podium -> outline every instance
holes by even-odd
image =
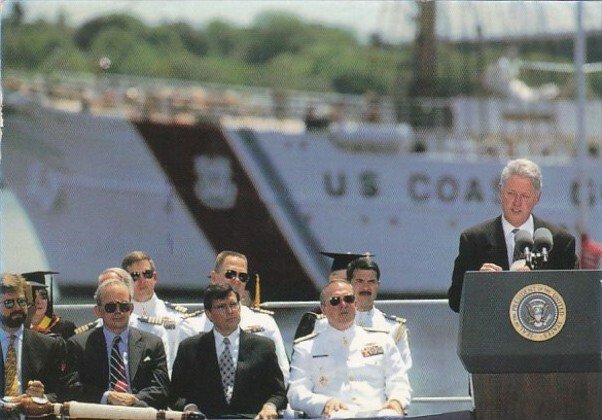
[[[602,271],[547,270],[526,272],[469,272],[465,275],[460,312],[458,354],[466,370],[472,374],[473,395],[477,420],[506,419],[602,419],[602,299]]]

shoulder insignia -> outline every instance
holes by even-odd
[[[83,333],[97,326],[99,322],[100,321],[97,320],[90,322],[79,327],[74,330],[75,334],[78,334]]]
[[[406,331],[406,327],[407,319],[399,317],[392,315],[388,315],[384,313],[383,312],[383,316],[387,319],[396,322],[400,324],[398,329],[393,337],[393,339],[396,344],[401,340],[404,335]]]
[[[392,315],[390,315],[383,313],[383,315],[386,319],[394,321],[402,324],[406,324],[407,323],[407,319],[399,317]]]
[[[274,315],[274,312],[272,311],[267,310],[259,308],[250,307],[250,308],[253,312],[266,314],[272,316]]]
[[[196,316],[201,315],[204,313],[204,310],[200,309],[198,310],[184,314],[180,317],[183,319],[186,319],[191,318]]]
[[[312,332],[312,333],[302,337],[300,337],[294,340],[294,344],[297,344],[310,339],[314,338],[320,334],[316,332]]]
[[[189,311],[189,309],[181,305],[173,303],[166,301],[164,301],[165,306],[168,308],[178,312],[182,314],[187,314]]]
[[[319,313],[309,312],[307,313],[312,315],[317,319],[321,319],[325,318],[325,315],[323,313]]]
[[[245,332],[252,333],[260,333],[265,331],[264,327],[260,325],[250,325],[252,326],[248,326],[243,329]]]
[[[389,331],[381,329],[366,327],[362,327],[365,331],[375,333],[383,333],[388,334],[389,332]]]
[[[140,322],[153,325],[163,325],[163,319],[160,317],[139,316],[138,319]]]

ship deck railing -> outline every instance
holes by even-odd
[[[207,121],[254,129],[281,131],[328,131],[332,124],[359,123],[375,127],[404,125],[412,129],[412,138],[405,152],[464,156],[508,158],[523,156],[563,159],[575,156],[576,142],[572,119],[566,116],[572,113],[574,100],[565,97],[550,101],[526,102],[493,96],[434,98],[421,97],[417,98],[381,96],[372,93],[357,95],[328,92],[314,92],[121,75],[55,73],[43,75],[18,73],[8,69],[4,71],[5,102],[10,103],[10,93],[17,93],[45,105],[68,111],[154,120],[170,123],[189,124]],[[602,117],[602,99],[591,99],[587,107],[590,122],[586,139],[591,156],[602,160],[602,130],[598,124]]]
[[[377,307],[386,313],[402,317],[407,319],[413,363],[409,373],[410,382],[413,389],[413,401],[410,407],[410,415],[415,416],[467,410],[471,410],[473,406],[469,391],[469,376],[457,355],[458,315],[450,310],[446,299],[412,299],[410,300],[385,300],[377,302]],[[275,319],[280,329],[287,352],[290,358],[295,330],[303,313],[318,305],[318,301],[304,301],[300,302],[265,302],[260,307],[273,311]],[[55,305],[55,311],[65,319],[69,319],[78,325],[82,325],[95,319],[92,309],[95,305],[91,304]],[[181,303],[188,308],[194,310],[202,308],[201,304]]]

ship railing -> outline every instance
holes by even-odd
[[[300,130],[314,131],[329,130],[333,123],[360,123],[369,129],[372,124],[377,131],[383,125],[407,124],[415,134],[406,152],[436,154],[453,158],[459,155],[479,157],[485,156],[503,159],[519,156],[550,158],[572,158],[575,153],[575,134],[574,101],[565,99],[528,103],[509,98],[490,97],[406,98],[397,99],[374,94],[356,95],[327,92],[314,92],[175,80],[123,75],[54,73],[46,75],[30,75],[6,70],[5,83],[6,91],[26,94],[44,104],[72,111],[122,115],[132,119],[152,119],[169,122],[190,123],[201,121],[227,122],[237,127],[262,128],[277,131],[292,124]],[[602,129],[598,123],[602,118],[602,99],[593,99],[587,107],[589,123],[587,141],[591,157],[602,159]]]
[[[458,315],[450,310],[446,299],[405,299],[403,300],[383,300],[377,302],[377,307],[386,313],[402,317],[407,319],[413,363],[409,373],[410,380],[413,390],[413,402],[409,413],[414,416],[472,409],[472,401],[469,395],[469,376],[457,356]],[[273,311],[289,356],[292,352],[292,344],[296,328],[303,313],[318,305],[318,301],[303,301],[299,302],[264,302],[261,307]],[[81,304],[77,305],[55,305],[55,311],[65,319],[69,319],[78,325],[82,325],[95,319],[92,309],[94,304]],[[192,310],[201,309],[202,304],[181,304]]]

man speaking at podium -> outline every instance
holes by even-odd
[[[501,173],[499,188],[499,197],[502,209],[501,215],[465,230],[460,236],[459,253],[455,260],[451,286],[448,291],[449,305],[455,312],[459,312],[464,275],[466,271],[496,271],[509,270],[517,254],[514,250],[515,240],[514,236],[521,231],[527,231],[530,237],[540,228],[546,228],[551,234],[551,242],[549,252],[537,268],[544,269],[578,269],[578,260],[575,254],[575,238],[563,228],[547,222],[533,215],[532,210],[541,197],[542,179],[541,170],[537,164],[527,159],[517,159],[509,162]]]

